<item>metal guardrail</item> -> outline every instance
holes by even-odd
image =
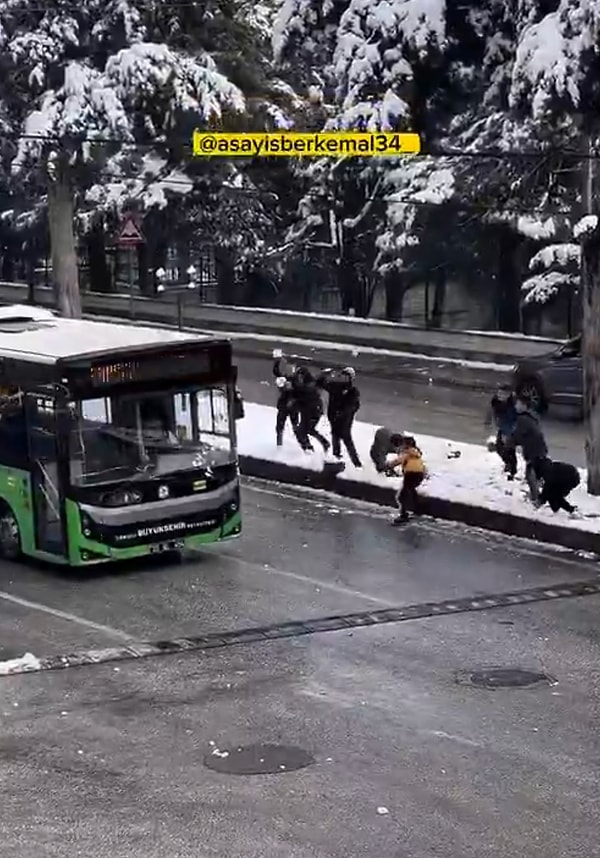
[[[329,342],[444,357],[492,362],[508,363],[547,352],[562,341],[552,339],[530,338],[525,336],[446,330],[429,330],[391,322],[230,306],[203,304],[191,293],[182,306],[180,301],[171,300],[168,295],[158,298],[133,297],[127,294],[86,293],[82,293],[82,304],[86,313],[190,326],[206,330],[243,334],[250,337],[254,334],[272,337],[292,337],[312,341]],[[27,303],[29,293],[27,285],[0,282],[0,303]],[[35,290],[35,304],[47,307],[55,307],[53,289],[38,286]]]

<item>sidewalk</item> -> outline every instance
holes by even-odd
[[[512,484],[506,480],[500,458],[483,447],[417,433],[417,440],[431,475],[420,490],[424,500],[424,513],[433,517],[463,522],[470,525],[594,553],[600,553],[600,499],[588,495],[585,486],[585,472],[581,471],[581,484],[568,498],[578,511],[572,515],[563,512],[553,513],[548,506],[537,509],[530,502],[524,481],[522,461],[517,479]],[[283,447],[277,448],[274,441],[275,409],[247,402],[246,416],[238,425],[239,449],[242,472],[250,476],[311,486],[393,507],[395,489],[399,486],[400,480],[376,474],[368,453],[377,426],[365,423],[355,423],[354,438],[364,466],[358,470],[348,463],[343,473],[333,478],[323,474],[323,452],[307,454],[300,450],[290,429],[286,428]],[[402,427],[407,433],[411,427]]]

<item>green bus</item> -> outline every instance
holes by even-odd
[[[0,308],[0,555],[9,560],[24,555],[74,567],[135,558],[157,552],[176,551],[239,536],[241,529],[239,472],[236,447],[236,418],[240,403],[230,341],[153,328],[62,318],[44,309],[22,306]]]

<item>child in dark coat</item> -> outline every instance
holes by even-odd
[[[530,491],[531,497],[534,504],[539,504],[539,483],[542,478],[542,463],[548,459],[548,449],[538,417],[533,411],[530,400],[523,396],[519,396],[515,403],[517,418],[515,427],[506,445],[512,448],[521,447],[524,460],[526,464],[525,475]]]
[[[390,466],[389,461],[395,462],[398,458],[402,449],[404,437],[400,432],[391,430],[386,427],[381,427],[376,431],[370,451],[370,457],[378,473],[382,473],[388,476],[395,476],[394,465]]]
[[[509,442],[516,426],[517,418],[516,400],[509,385],[504,384],[499,387],[491,399],[486,417],[485,424],[487,428],[494,423],[497,432],[495,444],[495,450],[504,463],[505,471],[509,480],[513,480],[517,471],[517,461],[516,450]]]
[[[542,489],[539,499],[540,506],[547,502],[554,513],[562,509],[569,513],[573,513],[575,509],[566,499],[569,493],[580,484],[580,476],[577,468],[570,464],[546,459],[540,464],[540,471],[542,483]]]

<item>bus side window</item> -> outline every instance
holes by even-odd
[[[86,400],[81,401],[81,413],[84,420],[104,424],[111,423],[111,405],[110,400],[104,399]]]
[[[212,446],[224,449],[230,449],[230,434],[229,401],[226,388],[215,387],[197,391],[197,402],[198,426],[201,440],[208,443]]]
[[[28,449],[24,406],[12,408],[8,412],[0,413],[0,464],[9,467],[28,469]]]

